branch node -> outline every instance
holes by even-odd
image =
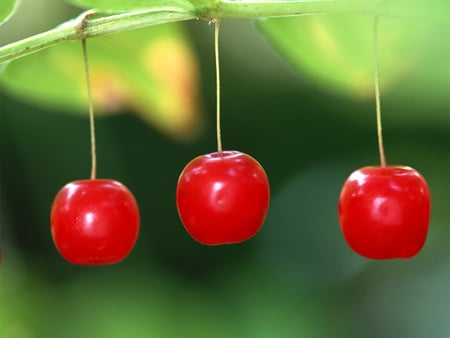
[[[83,35],[83,38],[85,38],[85,31],[87,27],[89,22],[88,19],[91,16],[97,14],[97,12],[95,9],[91,9],[82,13],[77,19],[78,23],[79,22],[77,26],[77,32]]]

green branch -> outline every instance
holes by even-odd
[[[217,8],[212,9],[205,13],[204,17],[212,16],[212,18],[257,18],[276,17],[295,16],[327,13],[348,12],[352,11],[357,12],[368,12],[373,10],[372,1],[342,0],[311,0],[289,1],[241,1],[223,0],[218,3]]]
[[[173,8],[161,8],[156,10],[132,12],[108,16],[90,20],[82,32],[79,28],[80,20],[76,19],[70,21],[56,28],[7,45],[0,48],[0,63],[13,60],[33,53],[66,41],[80,40],[83,34],[86,38],[111,34],[153,25],[188,20],[196,18],[196,15],[191,12],[183,11]]]
[[[90,19],[87,25],[80,30],[80,19],[75,19],[49,31],[9,44],[0,48],[0,63],[13,60],[61,43],[65,41],[79,40],[83,34],[87,38],[120,32],[153,25],[201,18],[211,20],[218,18],[263,18],[338,12],[375,13],[381,14],[377,5],[378,1],[366,0],[306,0],[266,1],[242,0],[238,1],[230,0],[215,0],[209,1],[197,0],[198,7],[194,8],[190,2],[186,2],[190,6],[164,7],[154,7],[148,10],[136,11]],[[389,15],[393,13],[382,13]]]

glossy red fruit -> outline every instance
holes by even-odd
[[[365,257],[375,259],[409,258],[417,254],[424,245],[429,227],[431,203],[429,189],[425,179],[415,170],[409,167],[401,166],[389,166],[385,167],[365,167],[355,171],[349,176],[342,189],[339,200],[338,211],[341,229],[348,244],[357,253]]]
[[[247,240],[256,234],[261,227],[267,214],[270,198],[270,192],[269,183],[265,172],[261,165],[249,155],[236,151],[225,151],[220,154],[213,153],[200,156],[191,161],[184,169],[179,178],[176,191],[176,199],[179,216],[186,230],[194,239],[203,244],[212,245],[237,243]]]
[[[51,233],[55,244],[60,254],[69,262],[80,265],[104,265],[116,263],[122,260],[130,253],[136,242],[139,230],[140,220],[138,206],[131,192],[122,184],[114,180],[98,179],[73,181],[61,189],[54,200],[51,211]]]

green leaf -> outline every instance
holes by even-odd
[[[372,98],[374,94],[373,16],[359,16],[352,13],[322,15],[262,20],[259,24],[260,29],[276,49],[306,78],[319,87],[335,93],[358,98]],[[395,17],[382,16],[379,23],[379,61],[381,88],[383,92],[396,91],[404,91],[409,97],[414,92],[415,100],[432,101],[441,105],[447,105],[450,74],[450,66],[448,62],[450,54],[450,45],[442,40],[442,32],[449,31],[449,24],[442,21],[404,19]]]
[[[120,13],[130,11],[134,11],[164,8],[176,8],[185,10],[190,11],[194,9],[190,1],[186,0],[157,0],[159,1],[151,0],[129,0],[125,1],[121,0],[66,0],[73,4],[79,6],[83,8],[94,8],[100,12],[109,13]]]
[[[0,24],[1,24],[8,20],[12,15],[15,11],[20,1],[18,0],[1,0],[0,3]]]
[[[197,59],[180,24],[155,26],[131,32],[127,32],[105,37],[87,40],[88,55],[92,87],[92,94],[96,113],[103,114],[127,111],[132,111],[162,131],[174,137],[187,137],[196,132],[199,120],[198,109],[198,80]],[[7,91],[16,96],[56,110],[88,114],[87,94],[81,43],[66,43],[54,48],[10,63],[3,72],[0,82]]]

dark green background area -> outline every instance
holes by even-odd
[[[428,240],[421,253],[410,260],[372,261],[357,257],[345,244],[337,219],[337,201],[341,187],[348,175],[357,168],[378,163],[374,102],[352,101],[323,92],[293,72],[269,47],[250,22],[223,22],[222,64],[222,128],[224,148],[243,151],[258,159],[267,171],[271,184],[272,202],[266,222],[259,233],[248,242],[237,245],[210,247],[199,245],[188,236],[178,218],[175,203],[176,181],[185,164],[197,155],[215,151],[215,86],[211,28],[201,21],[187,24],[199,58],[203,112],[206,123],[205,133],[192,143],[176,143],[130,114],[96,118],[98,176],[117,179],[129,187],[139,202],[142,218],[140,237],[131,255],[120,264],[106,267],[79,267],[70,265],[59,257],[50,238],[49,215],[51,203],[58,190],[69,181],[88,177],[90,170],[90,147],[88,119],[34,106],[0,93],[1,227],[2,264],[0,268],[0,332],[6,337],[165,337],[194,337],[399,338],[447,338],[450,334],[450,248],[450,144],[449,105],[438,112],[416,112],[414,106],[394,102],[387,96],[383,103],[385,145],[388,163],[412,166],[423,174],[431,188],[433,208]]]

